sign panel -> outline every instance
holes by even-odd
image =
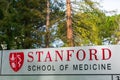
[[[62,76],[0,76],[0,80],[112,80],[114,79],[111,79],[111,76],[106,75],[102,75],[101,77],[101,75],[95,76],[94,75],[88,76],[90,75],[84,76],[86,75],[82,76],[69,76],[66,75]],[[114,80],[115,80],[118,80],[115,75]]]
[[[58,48],[36,49],[18,50],[8,50],[4,51],[3,57],[2,68],[2,75],[22,75],[26,76],[31,75],[105,75],[103,74],[107,75],[120,74],[120,64],[117,62],[120,61],[120,46],[114,45],[110,45],[112,46],[95,46],[77,47]]]
[[[0,76],[1,74],[1,66],[2,68],[1,64],[2,60],[1,55],[2,54],[0,50]]]

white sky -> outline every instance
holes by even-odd
[[[120,0],[97,0],[95,1],[99,1],[101,6],[103,6],[103,10],[104,9],[108,11],[114,10],[118,12],[115,13],[120,14]]]

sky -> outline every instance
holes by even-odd
[[[95,1],[99,1],[101,6],[103,6],[103,9],[109,11],[115,10],[117,14],[120,14],[120,0],[97,0]],[[108,15],[110,15],[109,13]]]

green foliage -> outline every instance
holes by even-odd
[[[45,41],[46,27],[45,29],[46,19],[46,0],[0,0],[0,44],[4,43],[7,44],[7,49],[20,49],[33,48],[44,47]],[[90,45],[100,45],[106,43],[110,44],[114,44],[118,43],[119,40],[120,42],[120,15],[108,16],[104,15],[106,14],[100,10],[97,6],[99,6],[100,5],[96,2],[91,1],[93,0],[80,0],[78,3],[77,0],[72,3],[73,6],[72,11],[72,21],[74,42],[75,46]],[[49,34],[50,42],[49,44],[51,45],[56,39],[60,39],[64,42],[64,46],[65,46],[69,45],[67,43],[66,33],[67,35],[66,24],[65,6],[65,2],[64,4],[63,0],[50,0],[50,21],[49,30],[50,30]]]
[[[44,43],[45,29],[44,25],[46,24],[46,4],[47,4],[46,0],[0,0],[0,41],[2,45],[3,41],[6,45],[7,43],[7,49],[23,49],[30,48],[43,47]],[[55,2],[52,0],[51,1],[51,5],[50,10],[51,8],[50,21],[50,26],[54,25],[56,22],[60,20],[60,17],[64,15],[64,11],[61,10],[63,6],[63,3],[55,0],[56,1],[54,5],[53,3]],[[52,29],[50,33],[51,34],[52,34]],[[54,39],[53,37],[52,39],[50,40]],[[51,35],[49,36],[51,36],[54,37]],[[61,15],[58,15],[59,14]]]
[[[38,41],[39,36],[42,36],[40,31],[38,31],[38,26],[43,26],[45,23],[45,5],[46,7],[45,2],[46,4],[45,0],[28,0],[30,1],[26,0],[17,0],[19,1],[13,0],[9,1],[7,0],[4,0],[0,1],[0,10],[2,10],[4,15],[2,16],[5,17],[1,20],[0,21],[0,39],[1,43],[5,42],[7,44],[7,48],[10,49],[28,48],[32,48],[36,46],[33,46],[34,44],[39,43],[40,46],[41,42],[40,40]],[[42,3],[41,8],[39,4]],[[6,7],[3,5],[7,5]]]
[[[117,28],[118,30],[118,23],[116,21],[116,17],[114,16],[106,16],[104,12],[100,10],[97,6],[99,6],[99,3],[91,1],[92,0],[82,0],[78,2],[77,1],[75,2],[74,0],[73,5],[74,5],[72,9],[74,11],[73,14],[72,18],[73,24],[73,30],[74,42],[75,46],[90,45],[101,45],[105,43],[109,44],[113,44],[115,40],[113,37],[114,36],[116,36],[116,33],[115,35]],[[58,31],[58,35],[64,42],[65,44],[67,40],[65,34],[66,36],[66,31],[65,27],[66,25],[64,21],[64,19],[59,26]],[[68,44],[63,45],[65,46]],[[77,5],[77,9],[76,7]]]

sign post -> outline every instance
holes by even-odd
[[[120,80],[120,62],[119,64],[120,58],[120,46],[118,45],[110,45],[108,46],[93,46],[79,47],[75,47],[57,48],[32,49],[14,50],[5,50],[2,56],[0,54],[0,58],[4,59],[1,61],[3,61],[1,65],[2,65],[1,76],[44,76],[48,77],[52,76],[56,77],[57,76],[64,76],[65,78],[69,76],[77,76],[81,77],[86,76],[100,77],[103,78],[99,80]],[[92,79],[88,78],[90,79],[83,79],[86,80],[95,80],[98,78]],[[69,80],[72,79],[71,77]],[[107,77],[105,78],[102,77]],[[43,79],[38,79],[41,80]],[[74,77],[76,78],[78,77]],[[66,78],[65,80],[67,80]]]

